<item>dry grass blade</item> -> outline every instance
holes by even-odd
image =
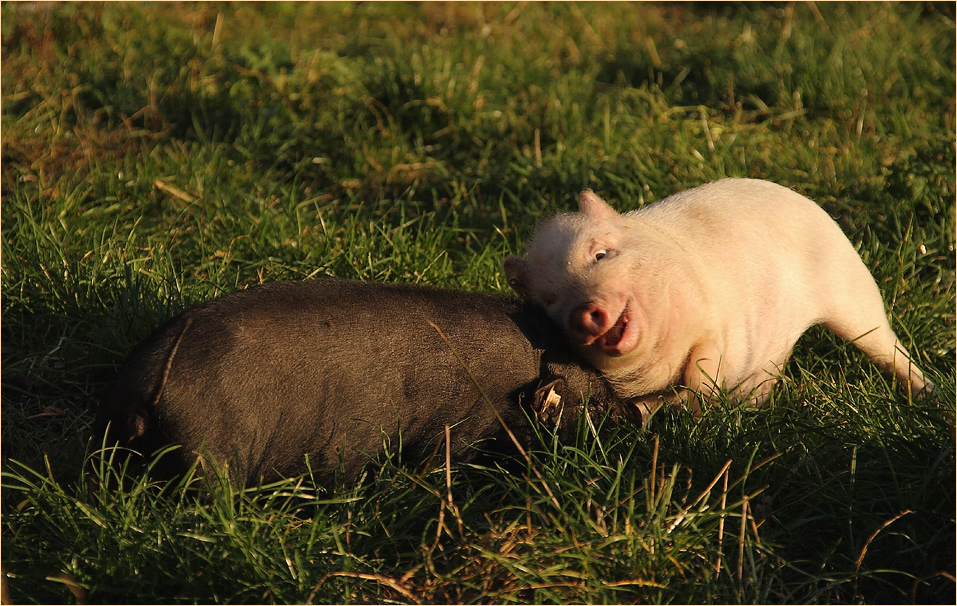
[[[175,197],[187,203],[193,203],[197,198],[197,196],[189,192],[170,183],[158,179],[154,181],[154,186],[158,189]]]
[[[744,594],[744,581],[743,577],[744,559],[744,553],[748,513],[749,506],[747,497],[742,501],[741,520],[739,534],[737,573],[737,577],[739,585],[738,590],[738,594],[739,600],[743,600]]]
[[[353,578],[378,582],[394,590],[413,603],[419,604],[420,602],[412,591],[395,579],[383,575],[366,573],[360,573],[345,571],[338,571],[326,575],[318,582],[305,602],[307,604],[311,604],[316,594],[330,576],[335,577]]]
[[[627,580],[616,581],[612,582],[602,580],[602,585],[609,587],[636,586],[649,587],[655,587],[662,588],[666,586],[661,583],[642,579],[631,579]]]
[[[454,502],[452,493],[451,478],[451,449],[450,445],[451,441],[449,425],[445,425],[445,436],[446,448],[445,469],[448,507],[455,515],[458,527],[459,536],[463,536],[463,524],[460,512]]]
[[[947,579],[957,586],[957,579],[954,575],[944,571],[938,571],[938,572],[914,580],[912,584],[910,595],[912,604],[917,604],[917,589],[920,584],[921,583],[937,577],[941,577]]]
[[[682,508],[670,526],[670,530],[672,530],[684,521],[685,517],[689,511],[709,495],[711,490],[721,477],[724,476],[727,483],[727,472],[733,460],[729,459],[718,473],[704,490],[700,494],[697,499],[687,506]],[[722,498],[726,497],[726,486],[725,493],[722,494]],[[719,532],[719,540],[720,538],[720,530]],[[723,520],[723,515],[721,519]]]
[[[449,425],[445,425],[445,474],[447,493],[447,499],[440,501],[440,510],[438,516],[435,541],[428,551],[434,551],[435,547],[442,551],[441,538],[443,530],[451,536],[451,533],[445,523],[445,512],[447,508],[452,511],[457,521],[459,536],[463,536],[464,533],[461,515],[457,507],[454,503],[451,485],[451,453],[450,442],[451,438]]]
[[[726,515],[722,513],[719,522],[718,531],[718,558],[716,564],[716,573],[720,573],[722,566],[723,548],[724,530]],[[720,507],[722,512],[724,512],[727,504],[728,476],[728,470],[729,466],[726,465],[723,476],[723,486]]]
[[[855,572],[859,572],[865,556],[871,543],[877,536],[881,532],[890,525],[902,517],[906,515],[915,513],[911,510],[905,510],[886,521],[871,534],[868,538],[859,554],[855,563]]]
[[[697,498],[687,509],[689,509],[697,504],[708,495],[716,483],[723,477],[725,481],[724,491],[726,494],[727,486],[727,473],[733,461],[732,459],[728,459],[727,461],[709,484],[700,494]]]

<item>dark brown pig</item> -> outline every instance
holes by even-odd
[[[104,399],[95,426],[95,443],[120,444],[146,454],[172,442],[184,446],[165,457],[165,473],[186,470],[200,452],[229,465],[232,481],[243,484],[303,473],[310,467],[322,481],[331,481],[338,470],[349,481],[387,445],[394,451],[401,447],[403,460],[422,459],[444,441],[445,425],[451,426],[451,454],[458,460],[472,459],[480,450],[515,450],[494,411],[480,393],[479,386],[524,448],[534,435],[528,418],[545,420],[565,440],[573,434],[586,401],[593,416],[616,404],[611,389],[595,370],[583,363],[543,312],[506,298],[413,285],[324,280],[274,283],[236,292],[197,306],[168,321],[131,352]]]

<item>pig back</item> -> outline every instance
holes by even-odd
[[[475,441],[490,439],[502,444],[506,438],[498,420],[476,385],[480,386],[518,438],[527,444],[532,432],[518,401],[535,389],[542,367],[542,348],[553,342],[557,329],[505,298],[409,285],[326,280],[264,284],[198,305],[170,321],[135,349],[121,368],[103,404],[98,426],[111,422],[120,441],[147,451],[169,442],[184,445],[167,463],[176,470],[190,464],[198,450],[230,464],[233,479],[243,482],[306,471],[305,454],[320,477],[330,477],[338,467],[349,479],[387,444],[407,457],[417,457],[437,447],[444,435],[444,425],[451,425],[451,449],[458,459],[470,459]],[[430,322],[448,338],[447,344]]]

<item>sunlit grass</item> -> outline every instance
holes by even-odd
[[[661,602],[949,602],[954,600],[955,192],[955,13],[949,4],[474,3],[52,4],[6,3],[2,9],[2,328],[3,568],[15,602]],[[769,406],[759,412],[723,405],[697,422],[684,412],[660,412],[650,433],[606,426],[595,437],[584,424],[573,443],[557,444],[546,434],[530,456],[541,477],[514,460],[507,469],[454,466],[448,483],[441,463],[370,466],[359,485],[317,486],[307,477],[243,491],[192,478],[162,487],[137,470],[108,468],[88,437],[97,399],[123,356],[164,320],[192,304],[260,282],[334,277],[424,283],[481,291],[507,291],[500,262],[518,251],[538,219],[573,206],[577,192],[589,186],[620,209],[636,208],[679,190],[725,176],[767,178],[809,195],[837,219],[876,277],[896,332],[941,390],[935,399],[911,401],[855,349],[819,328],[802,337]]]

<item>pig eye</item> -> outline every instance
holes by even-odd
[[[614,258],[618,254],[614,249],[610,249],[602,248],[594,252],[594,258],[595,262]]]

